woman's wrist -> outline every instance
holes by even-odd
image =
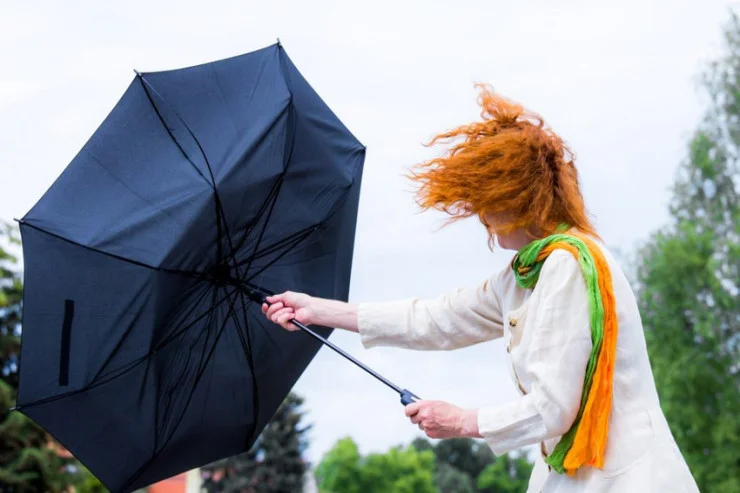
[[[461,411],[460,428],[460,436],[470,438],[483,438],[479,431],[478,422],[478,409],[464,409]]]
[[[317,325],[347,330],[357,332],[357,309],[356,305],[334,300],[312,297],[310,303],[310,307],[313,317],[312,322]]]

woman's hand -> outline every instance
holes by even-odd
[[[273,322],[290,331],[300,330],[290,322],[294,319],[306,325],[310,325],[316,323],[315,318],[315,312],[312,307],[314,299],[311,296],[301,293],[287,292],[272,296],[266,298],[267,303],[262,305],[262,312]]]
[[[406,415],[410,418],[412,423],[417,424],[422,431],[430,438],[447,438],[462,437],[481,438],[478,427],[478,411],[463,409],[448,403],[440,401],[427,401],[423,400],[408,405],[405,409]]]

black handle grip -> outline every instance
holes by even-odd
[[[401,399],[401,403],[405,406],[415,402],[420,399],[420,398],[408,390],[404,389],[401,393],[400,395]]]

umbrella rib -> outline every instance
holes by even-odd
[[[213,170],[203,147],[193,131],[183,118],[174,107],[154,86],[150,81],[146,80],[143,74],[138,74],[141,81],[146,86],[170,108],[175,116],[182,124],[197,146],[203,158],[209,173],[214,196],[217,225],[217,236],[218,261],[219,265],[223,259],[223,248],[222,241],[225,234],[233,250],[233,245],[226,220],[225,215],[216,184]],[[167,126],[163,119],[159,119],[166,129]],[[171,134],[173,139],[175,136]]]
[[[291,120],[293,125],[291,126],[292,134],[290,140],[290,147],[283,163],[283,174],[280,178],[280,185],[270,206],[270,209],[264,222],[258,239],[255,244],[252,254],[253,257],[258,249],[267,227],[267,225],[272,214],[284,179],[284,175],[291,163],[293,152],[295,145],[296,132],[295,131],[295,113],[292,100],[292,91],[289,86],[289,91],[291,95],[290,103],[289,103],[288,108],[294,110],[289,112],[289,116],[293,116]],[[251,259],[246,266],[244,276],[246,277],[252,264]],[[286,81],[286,85],[289,85],[287,77],[284,77]],[[241,279],[241,275],[237,277]]]
[[[295,129],[295,113],[292,100],[292,91],[291,98],[288,105],[289,115],[291,118],[292,126],[288,128],[292,129],[290,140],[290,147],[283,163],[283,172],[278,180],[278,184],[275,188],[275,195],[267,198],[272,200],[271,201],[267,215],[264,221],[258,238],[252,252],[252,257],[256,253],[262,240],[268,224],[274,210],[284,180],[284,176],[290,166],[295,145],[295,140],[296,136]],[[237,278],[241,280],[247,276],[253,260],[248,260],[243,277],[239,270],[238,264],[236,270]],[[232,256],[235,260],[236,251],[232,246]]]
[[[219,300],[208,310],[201,314],[194,320],[181,328],[176,332],[172,334],[166,339],[153,349],[157,351],[164,347],[168,345],[174,340],[187,330],[196,324],[219,306],[223,304],[233,293],[239,290],[235,287],[231,292]]]
[[[211,308],[208,312],[208,317],[204,324],[205,330],[199,331],[187,350],[179,351],[175,351],[175,355],[179,357],[185,354],[179,375],[168,380],[174,380],[173,384],[165,385],[166,382],[162,382],[162,387],[169,387],[169,390],[165,390],[166,396],[166,402],[162,416],[166,422],[166,416],[168,416],[173,403],[173,395],[186,377],[189,363],[191,359],[193,351],[204,336],[203,349],[200,360],[198,364],[198,372],[200,372],[203,364],[203,357],[208,347],[208,341],[210,337],[211,329],[214,320],[215,306],[214,308],[215,294],[211,303]],[[155,451],[157,448],[158,441],[157,433],[159,429],[159,419],[155,427]],[[173,360],[168,366],[175,366]],[[156,408],[159,409],[159,402]],[[218,293],[215,289],[214,293]]]
[[[250,263],[254,260],[258,259],[275,252],[278,251],[286,245],[291,244],[297,238],[312,233],[318,226],[310,226],[294,233],[266,246],[262,249],[256,252],[242,260],[238,261],[236,265],[241,267],[245,264]]]
[[[146,268],[155,271],[168,273],[183,276],[200,280],[205,280],[209,277],[204,273],[193,271],[166,268],[164,267],[158,267],[136,260],[131,259],[126,257],[80,243],[44,229],[25,220],[18,220],[19,224],[29,227],[45,234],[66,242],[70,244],[87,250],[96,253],[130,264]]]
[[[257,250],[262,240],[268,224],[274,210],[283,180],[282,177],[277,181],[280,183],[274,196],[270,202],[269,209],[252,252],[252,256]],[[239,271],[240,265],[236,263],[235,255],[237,254],[232,244],[231,260],[235,263],[236,277],[241,281],[243,276],[246,277],[247,274],[251,265],[251,260],[247,262],[243,275]]]
[[[110,382],[122,376],[149,358],[150,353],[134,360],[123,366],[106,374],[104,378],[92,384],[86,386],[82,388],[58,394],[27,403],[18,405],[16,409],[20,411],[29,408],[45,404],[76,395],[98,387],[99,386]]]
[[[278,251],[287,245],[291,245],[294,241],[301,241],[304,237],[313,233],[317,226],[312,226],[287,237],[282,240],[260,250],[257,254],[252,257],[252,260],[256,260]]]
[[[210,185],[214,188],[214,185],[210,183],[206,177],[189,156],[177,140],[169,127],[166,123],[162,115],[154,101],[147,87],[150,84],[144,78],[142,74],[137,74],[142,87],[144,90],[146,96],[159,120],[172,141],[200,176]]]
[[[90,383],[94,383],[105,368],[110,362],[132,330],[134,325],[132,323],[121,336],[115,346],[94,376],[90,381]],[[207,285],[205,284],[196,283],[188,288],[183,295],[183,297],[187,297],[195,290],[201,289],[204,291],[199,294],[197,300],[194,301],[189,308],[191,314],[208,292]],[[170,314],[169,312],[165,319],[170,319]],[[173,311],[177,308],[173,308]]]
[[[262,331],[268,339],[272,344],[274,348],[280,352],[282,352],[282,349],[272,336],[269,331],[265,329],[262,325],[258,324]],[[245,297],[245,294],[240,288],[238,291],[241,296]],[[249,298],[244,298],[243,302],[248,304],[247,299]],[[247,323],[246,320],[247,320],[245,317],[245,323]],[[253,300],[249,300],[250,303]],[[246,318],[246,312],[245,315]]]
[[[249,329],[249,325],[246,307],[248,304],[247,300],[242,291],[238,291],[242,301],[242,309],[244,320],[244,332],[242,335],[242,329],[237,316],[233,317],[237,332],[244,348],[251,374],[252,386],[253,417],[252,426],[247,436],[244,448],[248,450],[252,441],[254,440],[258,424],[259,412],[259,395],[258,382],[255,369],[254,356],[252,349],[252,343]],[[270,336],[270,340],[274,342]],[[246,342],[244,339],[246,336]]]
[[[248,236],[261,220],[269,205],[275,203],[279,189],[282,185],[283,179],[281,178],[276,180],[266,199],[262,203],[253,221],[248,226],[243,233],[239,242],[234,250],[231,254],[235,259],[237,251],[243,247]],[[237,267],[241,266],[243,264],[237,264]]]
[[[286,255],[294,249],[309,237],[310,237],[312,232],[317,229],[314,229],[297,239],[290,247],[286,249],[259,270],[254,273],[245,280],[247,281],[251,281]]]
[[[33,401],[16,406],[18,410],[37,406],[82,393],[109,382],[121,376],[137,365],[146,360],[162,348],[169,344],[187,330],[196,324],[205,317],[213,310],[209,310],[201,314],[194,320],[170,336],[148,353],[119,368],[113,370],[101,376],[101,380],[90,384],[82,388],[69,391]],[[239,290],[235,287],[229,294],[217,301],[215,307],[222,305],[229,297]]]
[[[204,325],[207,328],[206,333],[206,339],[204,343],[204,347],[207,347],[208,340],[210,335],[210,328],[213,322],[213,317],[217,309],[220,305],[220,302],[216,303],[216,298],[218,294],[218,289],[214,289],[212,292],[210,307],[207,312],[208,314],[208,318]],[[159,414],[155,414],[156,423],[155,424],[155,430],[159,430]],[[158,436],[155,432],[155,440],[154,449],[156,450],[158,446]],[[157,410],[159,407],[159,400],[160,396],[157,392]],[[200,369],[200,362],[199,367]]]
[[[159,455],[167,446],[179,427],[185,415],[197,386],[204,373],[205,367],[210,361],[227,324],[227,322],[231,316],[232,308],[230,307],[213,344],[205,360],[205,364],[204,368],[200,369],[195,377],[190,394],[184,405],[179,417],[166,439],[159,449],[155,451],[151,458],[134,473],[122,489],[124,491],[130,487],[143,473],[146,469]],[[233,290],[232,293],[227,295],[228,300],[234,294]]]

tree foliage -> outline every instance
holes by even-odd
[[[477,483],[478,491],[485,493],[526,493],[533,465],[524,456],[516,457],[512,457],[507,454],[498,458],[491,464],[484,469],[478,477]]]
[[[653,235],[639,252],[636,264],[637,292],[652,364],[663,408],[680,447],[702,491],[722,493],[740,491],[740,462],[737,458],[740,443],[740,208],[738,199],[740,134],[740,22],[734,13],[725,30],[726,49],[724,55],[711,64],[704,77],[704,86],[710,95],[711,106],[688,145],[688,157],[681,165],[675,180],[670,208],[671,222]]]
[[[485,443],[467,438],[458,438],[438,441],[436,445],[424,438],[417,438],[407,448],[395,447],[383,454],[373,454],[363,457],[350,437],[339,441],[325,456],[315,472],[321,493],[396,493],[419,492],[458,493],[496,492],[515,493],[527,485],[532,466],[524,457],[515,459],[507,455],[495,458]]]
[[[412,446],[405,448],[395,447],[384,454],[371,454],[363,458],[351,438],[345,438],[337,443],[325,456],[315,472],[319,488],[322,493],[437,493],[434,481],[434,454],[431,450],[419,451]]]

